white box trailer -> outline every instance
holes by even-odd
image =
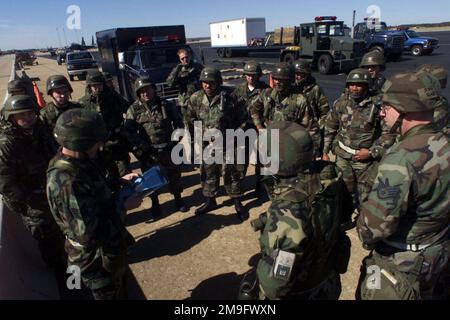
[[[253,38],[265,38],[266,34],[266,29],[265,18],[241,18],[230,20],[210,23],[211,46],[212,48],[225,47],[231,47],[248,46]]]

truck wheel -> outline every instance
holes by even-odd
[[[318,62],[318,69],[321,74],[330,74],[333,68],[333,60],[331,56],[327,54],[323,54],[319,57]]]
[[[286,54],[285,54],[283,58],[283,62],[288,63],[293,63],[295,60],[295,55],[292,53],[288,53]]]
[[[411,48],[411,54],[414,56],[418,56],[422,55],[423,51],[423,47],[419,45],[416,45]]]
[[[384,49],[383,47],[376,45],[372,47],[368,50],[371,52],[372,51],[377,51],[384,55],[385,54]]]
[[[69,77],[70,81],[74,81],[74,76],[69,75]]]
[[[38,61],[36,61],[36,65],[39,65]]]
[[[228,59],[229,58],[233,57],[233,52],[231,48],[226,48],[225,51],[225,55]]]
[[[218,57],[223,58],[225,57],[225,49],[223,48],[219,48],[218,50],[217,48],[217,53]]]

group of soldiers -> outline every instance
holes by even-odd
[[[194,121],[201,121],[203,130],[217,129],[225,136],[226,129],[252,129],[263,132],[279,131],[279,171],[261,178],[259,164],[255,169],[257,195],[266,192],[271,202],[269,210],[251,223],[255,231],[260,231],[261,256],[252,279],[244,278],[238,297],[254,299],[337,299],[341,293],[340,275],[346,272],[351,250],[346,231],[355,225],[364,247],[370,251],[361,268],[361,275],[356,295],[358,299],[435,299],[449,293],[449,192],[450,148],[448,138],[449,106],[441,91],[446,85],[447,73],[441,66],[427,65],[415,71],[399,73],[387,80],[382,75],[385,65],[384,57],[376,52],[366,53],[360,66],[348,74],[344,92],[331,108],[323,91],[314,78],[308,61],[299,60],[293,64],[279,63],[271,74],[273,87],[261,81],[262,69],[257,62],[248,62],[244,67],[244,82],[235,88],[224,87],[220,70],[195,63],[188,49],[177,52],[180,62],[167,78],[168,85],[181,88],[177,105],[158,96],[155,84],[147,77],[139,77],[134,84],[136,99],[131,105],[115,91],[110,75],[98,71],[87,74],[85,95],[76,103],[71,101],[72,86],[64,76],[58,74],[47,79],[47,94],[52,100],[40,111],[19,81],[9,84],[9,96],[3,109],[0,130],[0,193],[6,206],[20,216],[38,243],[44,261],[64,283],[67,265],[79,266],[83,282],[91,291],[95,299],[122,299],[126,297],[124,281],[127,250],[135,241],[123,225],[124,212],[141,206],[143,198],[135,194],[122,201],[116,196],[124,186],[129,186],[138,175],[131,172],[130,152],[139,160],[143,172],[155,165],[160,165],[168,180],[177,210],[184,212],[189,210],[182,198],[181,169],[173,163],[170,154],[177,141],[171,140],[172,130],[184,128],[192,133]],[[250,165],[247,158],[245,164],[201,163],[200,178],[205,199],[204,204],[195,210],[196,215],[205,214],[219,207],[216,201],[221,175],[227,193],[233,200],[237,216],[242,222],[248,216],[242,201],[242,182]],[[374,291],[367,283],[372,265],[381,268],[381,286]],[[157,193],[153,193],[151,213],[154,218],[161,214]],[[330,151],[336,156],[336,161],[330,162]],[[203,141],[204,149],[213,142]]]

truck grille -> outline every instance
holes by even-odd
[[[437,40],[430,40],[430,44],[433,46],[439,45],[438,44],[439,41]]]
[[[395,48],[403,48],[404,42],[404,38],[401,36],[394,36],[392,42],[392,47]]]

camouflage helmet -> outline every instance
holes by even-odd
[[[448,75],[446,70],[445,69],[442,65],[432,64],[425,64],[420,66],[419,66],[416,71],[419,72],[429,72],[439,80],[442,89],[446,88]]]
[[[54,136],[57,142],[62,146],[70,150],[80,152],[85,151],[93,147],[98,142],[107,140],[107,132],[105,124],[100,115],[96,112],[82,108],[75,108],[64,112],[57,120],[54,131]]]
[[[5,118],[7,121],[11,115],[16,114],[22,113],[30,111],[34,111],[38,110],[38,107],[33,99],[28,95],[17,95],[9,97],[6,101],[2,110]]]
[[[154,91],[155,89],[156,91],[156,87],[155,85],[148,76],[143,76],[136,79],[134,85],[135,94],[138,96],[139,94],[139,90],[146,87],[152,87]]]
[[[210,67],[205,67],[201,72],[200,77],[200,81],[204,81],[206,82],[210,81],[214,81],[220,84],[222,84],[222,76],[220,70],[216,69],[218,68]]]
[[[26,93],[27,87],[23,79],[16,79],[8,82],[7,90],[10,95],[14,93],[14,91],[18,91],[20,90],[25,92],[23,93]]]
[[[105,79],[100,71],[96,70],[92,71],[87,72],[86,85],[104,84],[105,80]]]
[[[294,176],[303,168],[307,167],[314,159],[314,151],[313,142],[311,137],[305,128],[298,124],[293,122],[280,121],[271,123],[267,128],[267,137],[268,149],[273,160],[276,156],[272,147],[270,136],[272,133],[271,129],[278,129],[278,138],[276,141],[279,147],[278,151],[279,159],[279,163],[278,170],[275,174],[279,176]]]
[[[381,52],[377,51],[370,51],[364,55],[361,62],[359,66],[360,68],[372,66],[380,66],[382,71],[386,70],[385,69],[385,65],[386,63],[384,55]]]
[[[70,84],[66,77],[62,75],[53,75],[48,78],[46,82],[46,86],[47,94],[49,95],[51,94],[51,90],[67,87],[70,93],[72,93],[73,89]]]
[[[434,109],[436,100],[439,98],[440,84],[436,77],[424,72],[418,73],[412,71],[409,71],[396,74],[386,81],[382,88],[383,96],[382,98],[383,102],[392,106],[401,113],[408,113],[428,111]]]
[[[350,84],[351,83],[358,83],[370,85],[370,74],[367,69],[360,68],[356,68],[351,71],[348,75],[346,81],[346,85]]]
[[[294,77],[294,71],[292,65],[288,63],[284,62],[280,63],[279,63],[275,66],[275,70],[272,73],[272,78],[284,80],[288,80],[293,81]]]
[[[294,62],[295,73],[300,73],[311,74],[311,68],[310,64],[307,60],[301,59],[299,59]]]
[[[254,75],[261,76],[262,74],[262,70],[260,64],[255,61],[250,61],[245,64],[243,74],[246,75]]]

